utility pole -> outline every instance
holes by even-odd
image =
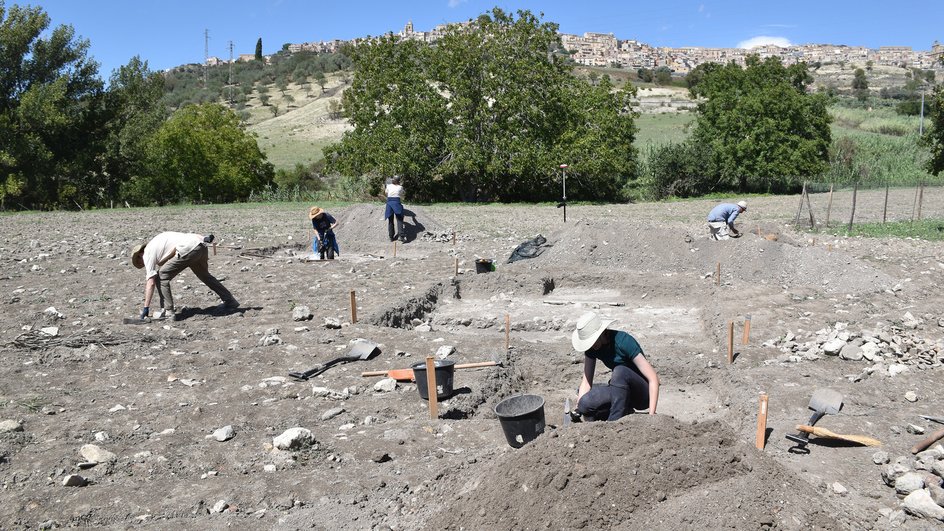
[[[209,34],[209,30],[205,28],[205,48],[204,73],[204,77],[203,81],[205,90],[208,87],[208,63],[209,57],[208,50]]]
[[[229,77],[228,81],[229,89],[229,100],[230,104],[234,103],[233,90],[233,51],[234,47],[232,39],[229,42]]]

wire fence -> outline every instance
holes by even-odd
[[[793,222],[797,225],[818,229],[855,224],[918,221],[925,219],[944,219],[944,185],[919,183],[908,186],[877,183],[837,184],[828,183],[805,183]]]

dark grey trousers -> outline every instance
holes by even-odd
[[[582,396],[577,406],[577,411],[588,420],[603,420],[614,421],[626,415],[633,413],[635,409],[646,409],[649,405],[649,387],[648,382],[638,371],[635,367],[620,365],[614,368],[609,384],[594,385],[587,393]]]
[[[175,309],[171,287],[171,280],[184,270],[190,268],[194,275],[218,295],[224,303],[236,303],[236,298],[208,271],[208,250],[206,246],[200,245],[185,256],[175,256],[161,267],[159,271],[159,294],[161,307],[170,310]]]
[[[403,222],[404,218],[403,215],[397,215],[393,214],[388,219],[388,235],[390,240],[392,241],[397,238],[404,239],[405,237],[403,230]],[[394,232],[394,218],[396,218],[396,232]]]

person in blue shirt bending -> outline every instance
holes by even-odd
[[[572,343],[575,350],[584,353],[584,369],[579,389],[576,411],[586,420],[617,420],[637,410],[647,409],[650,415],[656,414],[659,392],[659,379],[655,370],[645,357],[639,343],[628,333],[607,328],[616,320],[602,318],[594,312],[587,312],[579,318],[572,336]],[[613,372],[608,384],[593,384],[597,359]]]
[[[711,210],[707,218],[710,236],[711,239],[718,240],[725,240],[731,237],[739,237],[740,233],[733,225],[739,214],[747,210],[747,202],[742,200],[736,204],[724,203],[718,205]]]
[[[312,243],[313,250],[319,254],[321,260],[328,259],[334,259],[335,255],[339,255],[339,248],[334,231],[338,224],[337,220],[321,208],[314,206],[310,208],[309,215],[315,234]]]

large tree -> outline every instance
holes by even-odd
[[[86,56],[89,46],[88,40],[76,38],[72,27],[63,25],[50,29],[50,18],[40,7],[8,7],[0,0],[0,205],[7,206],[13,203],[27,207],[52,207],[64,204],[72,205],[79,197],[79,186],[93,166],[93,154],[87,147],[92,142],[100,116],[98,112],[102,85],[97,76],[97,64]]]
[[[927,168],[930,173],[937,175],[944,171],[944,83],[936,86],[931,96],[928,107],[928,116],[930,124],[923,141],[931,150],[931,157],[928,161]]]
[[[716,177],[716,188],[743,191],[764,191],[776,188],[790,188],[804,179],[822,174],[829,165],[830,118],[827,112],[827,95],[810,93],[807,89],[813,80],[804,62],[784,67],[779,58],[773,57],[762,61],[754,55],[748,57],[745,69],[731,62],[723,67],[706,70],[702,78],[691,90],[694,97],[700,98],[692,140],[708,148],[710,154],[705,172]]]
[[[148,147],[149,175],[133,177],[125,191],[140,202],[154,202],[163,204],[185,201],[229,202],[247,198],[251,192],[271,183],[274,169],[259,148],[254,136],[244,130],[236,113],[219,104],[188,105],[174,113],[155,134]]]
[[[574,76],[570,65],[549,51],[559,46],[556,24],[541,22],[528,11],[519,11],[516,17],[497,8],[465,25],[454,25],[432,46],[388,35],[354,47],[350,52],[355,65],[354,83],[344,94],[344,113],[355,128],[325,152],[330,170],[351,175],[368,175],[367,186],[370,191],[389,173],[405,173],[411,193],[426,198],[552,199],[560,197],[559,163],[569,163],[569,197],[587,199],[613,199],[626,180],[635,176],[636,153],[632,145],[635,129],[629,101],[633,89],[616,91],[608,80],[595,88]]]
[[[867,100],[869,95],[869,86],[864,69],[858,68],[854,72],[854,76],[851,87],[856,98],[863,102]]]

